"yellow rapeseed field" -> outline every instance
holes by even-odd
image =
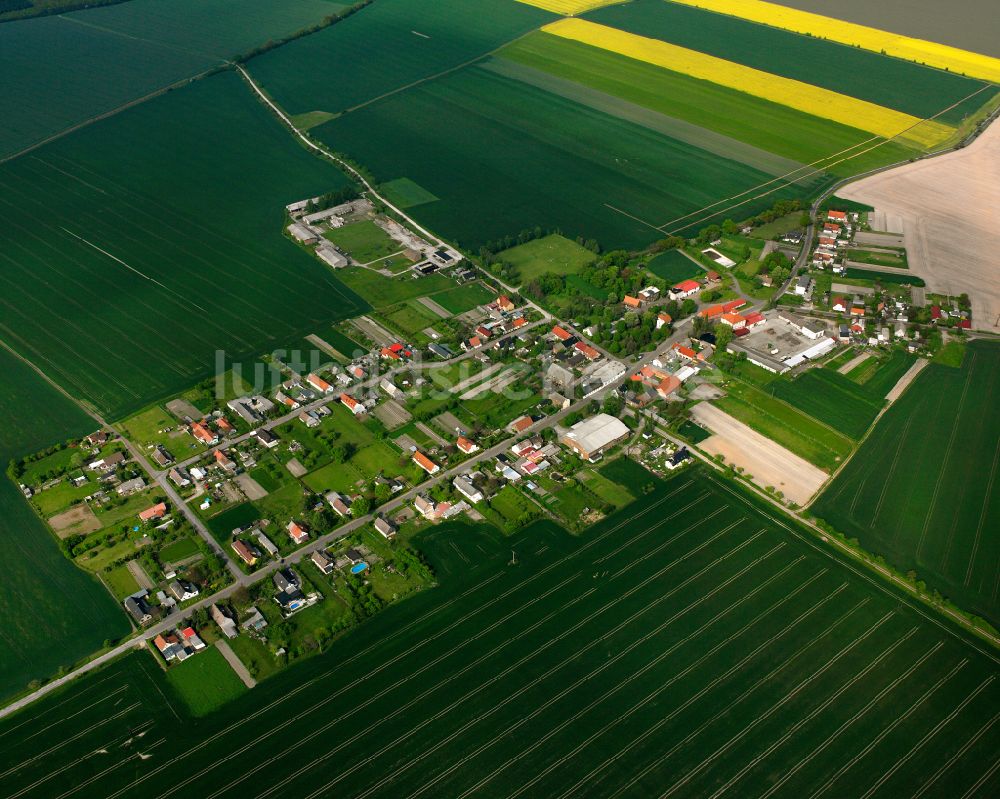
[[[541,29],[547,33],[570,39],[724,86],[814,115],[889,138],[911,131],[907,139],[928,148],[952,134],[952,128],[822,88],[741,65],[696,51],[577,18],[567,18],[548,24]]]
[[[519,0],[517,1],[555,13],[570,16],[617,3],[625,2],[627,0]]]
[[[760,0],[671,0],[682,4],[701,8],[796,32],[855,46],[996,83],[1000,83],[1000,59],[945,45],[905,36]],[[947,14],[947,4],[943,4],[941,14]]]

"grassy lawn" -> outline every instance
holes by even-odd
[[[709,431],[697,424],[689,420],[682,423],[678,429],[678,433],[692,443],[698,444],[712,435]]]
[[[117,599],[122,600],[126,597],[140,590],[140,587],[131,573],[128,569],[127,565],[124,564],[110,571],[103,574],[102,578],[108,586],[111,592]]]
[[[251,674],[258,682],[279,672],[282,668],[282,663],[262,641],[247,634],[241,634],[236,638],[228,641],[230,647],[243,663]]]
[[[73,559],[76,564],[89,571],[100,572],[111,564],[120,559],[131,556],[138,551],[135,544],[135,540],[131,538],[126,538],[109,547],[96,547],[85,552]],[[129,590],[126,595],[133,592]]]
[[[586,509],[593,508],[595,504],[594,499],[579,488],[572,486],[565,486],[554,493],[556,503],[549,507],[570,526],[576,528],[580,526],[579,520]]]
[[[75,448],[67,447],[51,454],[41,459],[27,464],[23,474],[17,481],[33,486],[45,482],[45,475],[49,473],[60,473],[66,471],[74,461],[74,456],[79,456],[76,462],[80,467],[89,459]]]
[[[172,542],[161,549],[159,553],[160,560],[165,563],[173,563],[192,556],[198,554],[200,551],[198,544],[193,538],[187,537]]]
[[[378,318],[385,321],[387,327],[398,331],[408,338],[420,337],[423,329],[432,326],[439,321],[439,317],[415,299],[413,299],[394,307],[381,311]]]
[[[205,450],[205,446],[199,443],[191,436],[185,432],[179,432],[183,424],[160,406],[153,406],[125,420],[121,425],[124,432],[128,438],[145,450],[150,445],[160,444],[177,459],[185,459]]]
[[[801,227],[801,223],[802,211],[796,211],[755,228],[750,234],[751,237],[759,239],[769,240]]]
[[[97,517],[103,528],[125,521],[138,525],[137,514],[153,504],[153,496],[161,491],[157,485],[128,497],[120,504],[116,504],[111,506],[95,507]]]
[[[263,489],[269,493],[276,490],[281,487],[283,481],[276,477],[274,473],[268,469],[259,466],[249,472],[250,477],[258,483]]]
[[[324,232],[323,236],[342,250],[350,254],[353,259],[361,263],[366,264],[400,251],[403,247],[393,239],[373,221],[365,220]]]
[[[337,271],[337,277],[356,293],[367,301],[375,308],[386,308],[407,300],[422,296],[429,296],[453,288],[455,283],[443,275],[437,274],[416,278],[409,274],[395,278],[390,278],[365,268],[351,267]]]
[[[200,717],[208,714],[246,692],[247,688],[238,677],[220,652],[214,646],[209,648],[168,669],[166,675],[168,683],[192,716]]]
[[[726,386],[727,396],[713,401],[718,407],[762,434],[823,469],[832,470],[849,454],[853,446],[850,438],[818,421],[796,408],[748,384],[731,380]]]
[[[246,527],[261,518],[258,508],[249,502],[245,502],[221,512],[207,519],[206,523],[215,538],[224,545],[229,545],[233,529]]]
[[[658,254],[647,263],[646,268],[654,275],[672,285],[689,278],[700,277],[704,276],[705,272],[699,265],[688,257],[680,250],[674,249]]]
[[[557,234],[552,234],[500,252],[497,257],[517,268],[521,282],[525,283],[543,274],[550,272],[563,275],[577,272],[595,260],[597,255],[573,241]]]
[[[603,500],[619,508],[623,507],[633,501],[635,497],[629,490],[594,470],[589,469],[581,471],[577,476],[587,488]]]
[[[434,295],[433,300],[446,310],[454,314],[464,313],[480,305],[487,304],[493,301],[497,295],[481,283],[477,281],[462,285]]]
[[[404,209],[413,207],[438,200],[439,198],[412,180],[404,177],[383,183],[380,188],[394,205]]]
[[[952,340],[943,346],[934,356],[933,362],[945,366],[957,368],[961,367],[965,356],[966,348],[966,342],[962,341]]]
[[[825,368],[808,370],[793,379],[786,378],[772,382],[767,389],[769,393],[856,440],[862,437],[882,408],[883,402],[882,397],[874,397],[862,386],[858,385],[846,376]]]
[[[89,481],[88,475],[88,482],[82,485],[76,486],[64,479],[59,483],[35,494],[31,499],[32,504],[38,509],[42,516],[48,518],[70,507],[74,500],[82,500],[99,489],[99,483]]]
[[[352,457],[350,462],[366,476],[370,478],[382,473],[388,476],[394,476],[402,471],[399,464],[400,460],[400,453],[390,445],[382,441],[378,441],[360,450]]]
[[[863,263],[878,266],[884,266],[896,268],[908,268],[908,264],[905,250],[900,249],[892,253],[863,250],[851,249],[848,254],[848,259]]]
[[[364,478],[359,471],[355,469],[349,464],[341,464],[331,463],[310,473],[302,478],[303,483],[317,493],[323,493],[332,490],[342,493],[356,491],[358,482]]]
[[[533,514],[538,510],[519,490],[508,484],[498,492],[489,502],[491,508],[496,511],[506,520],[515,521],[521,518],[526,514]]]
[[[541,400],[541,394],[531,394],[520,399],[510,398],[490,392],[486,392],[477,398],[463,401],[460,406],[466,413],[479,419],[489,428],[500,429],[537,406]]]

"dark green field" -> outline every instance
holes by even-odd
[[[961,369],[931,363],[886,414],[845,469],[812,506],[813,512],[902,570],[916,570],[918,576],[958,604],[1000,625],[1000,538],[996,534],[1000,510],[996,481],[1000,452],[1000,419],[995,412],[1000,394],[1000,344],[970,341]]]
[[[747,502],[727,485],[692,469],[575,540],[546,522],[503,540],[486,527],[438,526],[424,545],[443,585],[391,608],[334,645],[329,654],[296,665],[204,719],[179,719],[163,708],[162,680],[146,654],[130,656],[0,726],[0,773],[6,797],[265,797],[666,796],[909,796],[922,789],[935,796],[991,796],[1000,788],[996,705],[1000,698],[996,661]],[[122,748],[137,729],[146,735]]]
[[[68,666],[99,648],[105,639],[119,637],[130,630],[123,612],[94,576],[84,573],[63,555],[51,533],[43,525],[14,484],[4,475],[0,475],[0,561],[3,565],[3,576],[0,580],[0,699],[23,689],[31,680],[49,677],[61,666]],[[0,417],[5,421],[0,441],[0,464],[77,435],[82,436],[96,429],[96,424],[5,349],[0,348]]]
[[[654,275],[666,281],[672,285],[685,279],[702,276],[705,272],[698,264],[675,248],[662,253],[654,257],[646,264],[646,268]]]
[[[295,114],[313,111],[340,112],[481,57],[513,39],[556,18],[553,14],[513,0],[433,0],[379,0],[341,23],[250,60],[249,69],[281,106]],[[417,176],[401,173],[386,179],[410,177],[433,193]]]
[[[368,166],[380,181],[406,174],[442,200],[420,205],[412,213],[428,227],[469,247],[533,226],[561,229],[568,237],[596,237],[604,247],[641,247],[663,234],[633,217],[661,223],[772,179],[769,175],[656,132],[479,67],[470,67],[333,120],[313,130],[312,134]]]
[[[366,305],[314,259],[280,235],[285,203],[346,185],[343,174],[309,156],[268,116],[233,72],[208,78],[79,131],[0,168],[0,308],[0,335],[67,388],[111,416],[122,416],[212,374],[219,350],[238,362],[328,327],[332,321],[363,311]]]
[[[648,37],[653,37],[728,60],[852,96],[922,118],[930,117],[959,102],[984,86],[982,82],[872,52],[790,32],[725,15],[660,0],[633,0],[626,4],[609,6],[586,15],[588,19]],[[956,125],[962,116],[947,113],[939,120]],[[991,94],[985,91],[979,98],[979,105],[984,104]]]
[[[252,47],[312,25],[343,6],[326,0],[297,0],[280,4],[269,0],[133,0],[113,6],[0,25],[0,106],[3,110],[3,123],[0,127],[0,159],[68,128],[206,70]]]
[[[810,369],[792,380],[776,380],[768,385],[768,392],[854,439],[861,438],[880,411],[884,403],[883,396],[875,395],[835,371],[824,369]]]

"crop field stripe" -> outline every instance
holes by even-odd
[[[858,47],[947,70],[954,73],[976,77],[1000,84],[1000,59],[937,43],[909,37],[761,0],[671,0],[686,5],[690,5],[815,37],[829,39],[854,47]]]
[[[891,138],[907,132],[924,146],[931,146],[949,137],[955,129],[940,123],[928,123],[916,117],[826,89],[742,65],[655,39],[641,36],[577,18],[566,18],[545,26],[542,31],[599,47],[744,92],[783,105],[789,105],[817,116],[865,130],[885,138]],[[920,135],[914,130],[921,125]]]
[[[377,669],[366,674],[340,689],[335,696],[354,687],[365,679],[388,668],[400,659],[439,637],[483,610],[503,599],[518,589],[535,581],[571,558],[576,557],[633,522],[651,512],[691,485],[691,481],[687,480],[674,490],[645,507],[634,516],[611,527],[589,541],[579,549],[563,557],[521,582],[516,584],[500,595],[489,599],[485,604],[467,612],[447,627],[437,631],[432,637],[422,640],[385,662]],[[359,652],[322,674],[297,687],[291,692],[254,712],[251,716],[229,726],[145,775],[138,778],[131,784],[111,795],[108,799],[116,799],[129,789],[149,779],[159,772],[228,733],[244,727],[244,721],[250,721],[270,710],[277,708],[288,698],[323,678],[341,670],[352,662],[365,656],[368,652]],[[501,571],[471,587],[461,594],[432,609],[380,641],[381,646],[387,644],[413,627],[425,622],[467,596],[504,576],[506,572]],[[312,707],[294,717],[292,721],[297,721],[316,708]]]
[[[105,677],[87,685],[76,694],[61,701],[47,708],[35,716],[27,718],[20,722],[0,731],[0,741],[7,736],[15,732],[25,726],[39,721],[42,716],[46,715],[62,708],[66,705],[74,703],[87,693],[112,679],[111,677]]]
[[[963,709],[994,681],[996,676],[992,675],[980,683],[978,687],[966,696],[946,717],[942,719],[930,730],[907,752],[894,762],[892,766],[879,777],[859,799],[870,799],[879,789],[888,780],[919,750],[957,717]],[[816,792],[811,799],[819,796],[821,792]]]
[[[922,656],[892,683],[886,686],[858,711],[818,744],[805,756],[797,760],[790,770],[786,771],[782,778],[772,785],[759,799],[768,799],[799,771],[810,763],[815,756],[828,748],[832,742],[849,729],[859,719],[896,688],[899,683],[909,678],[926,660],[943,646],[943,642],[938,641],[933,648]],[[880,733],[876,740],[863,750],[851,763],[843,764],[841,768],[845,771],[858,759],[893,729],[935,692],[963,668],[967,661],[963,659],[911,704],[911,706]]]
[[[793,619],[778,631],[759,643],[734,664],[660,719],[641,735],[594,767],[576,782],[560,794],[559,799],[567,799],[575,794],[577,790],[599,776],[611,764],[619,759],[624,752],[641,743],[667,724],[674,718],[736,673],[771,645],[791,631],[847,588],[847,583],[842,583]],[[632,708],[630,713],[640,709],[660,695],[671,684],[693,670],[718,649],[690,664],[684,670]],[[822,638],[867,602],[861,600],[813,637],[807,645],[811,645]],[[757,685],[770,680],[787,665],[787,660],[757,681]],[[621,786],[618,793],[626,792],[632,784]]]
[[[628,0],[518,0],[516,1],[562,15],[574,15],[617,3],[625,2]]]
[[[999,711],[967,741],[944,763],[939,768],[912,796],[912,799],[918,799],[923,796],[930,787],[946,772],[951,768],[960,757],[964,756],[969,749],[1000,719],[1000,711]]]
[[[420,729],[460,706],[470,698],[524,665],[552,646],[631,596],[710,543],[732,529],[727,528],[692,550],[687,551],[650,576],[615,598],[507,667],[447,706],[366,758],[357,762],[319,789],[305,798],[310,799],[326,794],[337,783],[377,757],[391,750],[402,741],[410,738]],[[486,715],[490,715],[601,642],[610,637],[694,580],[759,537],[759,533],[715,560],[651,603],[645,605],[600,637],[591,641],[529,683],[523,685],[505,698],[501,704],[493,706]],[[358,795],[355,799],[361,799],[373,792],[421,759],[452,740],[485,716],[479,716],[467,722],[459,730],[422,753],[417,759],[409,758],[405,765]],[[696,528],[704,520],[700,520],[673,537],[676,539]],[[283,786],[278,785],[257,798],[263,799]],[[314,762],[320,762],[331,755],[328,751]],[[641,562],[647,555],[636,562]]]
[[[998,440],[995,448],[993,461],[991,467],[985,495],[981,510],[964,581],[965,586],[969,586],[974,566],[978,552],[993,492],[995,479],[1000,461],[1000,440]]]
[[[799,564],[803,560],[800,556],[712,617],[695,630],[673,644],[644,666],[568,718],[525,749],[521,750],[461,794],[457,799],[463,799],[479,791],[507,767],[523,759],[616,692],[641,677],[672,654],[677,649],[699,636],[727,615]],[[608,665],[620,659],[633,649],[660,632],[675,620],[697,605],[714,595],[770,554],[772,551],[748,566],[662,623],[616,655]],[[756,623],[817,579],[821,573],[817,573],[758,614],[726,639],[712,647],[699,661],[719,650],[727,643],[744,633]],[[610,723],[543,771],[536,771],[531,780],[521,786],[519,793],[525,791],[563,762],[573,756],[599,735],[605,733]],[[482,747],[409,795],[406,799],[413,799],[481,752]],[[525,723],[541,713],[551,702],[547,702],[517,724]],[[578,681],[555,697],[560,698],[586,680],[589,676]],[[504,731],[501,735],[506,736],[517,726]],[[494,744],[499,736],[495,736],[488,745]],[[670,682],[681,677],[677,674]],[[691,663],[684,671],[694,667]]]

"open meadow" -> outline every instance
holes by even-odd
[[[317,261],[280,235],[286,203],[347,185],[343,174],[309,156],[267,115],[234,73],[219,74],[141,105],[0,166],[0,234],[7,243],[0,252],[0,337],[70,390],[111,417],[122,416],[212,375],[219,351],[229,360],[246,360],[365,310],[365,304]]]
[[[122,636],[130,630],[124,614],[97,579],[79,569],[65,557],[56,542],[12,481],[5,475],[0,476],[0,555],[4,576],[0,583],[0,699],[26,688],[30,680],[47,678],[60,667],[67,667],[99,648],[104,640]],[[86,435],[97,425],[7,350],[0,348],[0,415],[4,420],[4,432],[0,439],[0,464],[72,437]]]
[[[0,107],[4,112],[0,132],[0,159],[82,123],[213,68],[236,55],[319,22],[346,5],[325,0],[302,0],[278,5],[271,0],[133,0],[115,5],[0,25],[0,68],[5,78],[0,84]]]
[[[903,571],[915,570],[919,578],[962,607],[1000,626],[1000,539],[995,533],[1000,501],[996,478],[1000,461],[1000,424],[995,411],[1000,393],[1000,344],[975,340],[968,344],[961,368],[931,363],[880,421],[859,451],[811,508],[814,513]]]
[[[1000,789],[996,704],[1000,699],[997,660],[945,627],[702,470],[689,470],[655,489],[575,540],[545,521],[502,540],[492,528],[450,524],[434,528],[421,543],[442,584],[394,606],[335,643],[330,651],[277,674],[213,714],[196,720],[164,707],[162,680],[146,653],[129,656],[0,724],[0,771],[4,797],[254,797],[585,796],[874,796],[925,795],[987,797]],[[45,747],[32,740],[44,729]]]

